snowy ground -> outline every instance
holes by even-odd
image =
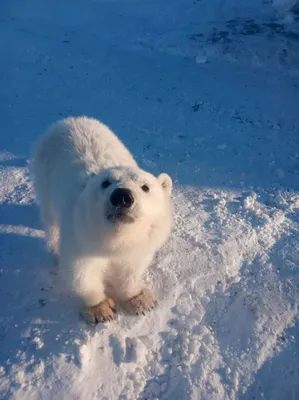
[[[78,0],[68,1],[46,0],[2,0],[0,7],[1,84],[0,97],[0,203],[0,399],[101,399],[258,400],[294,400],[299,398],[299,330],[298,313],[299,245],[299,8],[289,9],[296,1],[228,0]],[[27,161],[32,142],[52,121],[65,116],[82,114],[97,117],[114,129],[133,152],[141,166],[155,173],[165,171],[174,178],[175,227],[171,239],[152,265],[147,278],[154,286],[159,302],[158,309],[144,317],[133,318],[120,314],[117,321],[91,329],[80,320],[77,311],[59,288],[54,269],[44,247],[42,232],[28,174]]]

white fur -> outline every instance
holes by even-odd
[[[171,196],[172,183],[169,175],[161,174],[158,178],[140,169],[130,153],[109,128],[96,120],[84,117],[66,119],[53,124],[38,141],[34,149],[32,164],[33,180],[47,237],[49,249],[59,260],[61,275],[70,290],[83,300],[85,306],[92,306],[104,301],[108,296],[117,301],[126,300],[138,294],[144,287],[142,275],[151,262],[154,254],[164,243],[170,232],[172,219],[171,210]],[[110,195],[116,187],[128,188],[133,192],[135,201],[130,214],[135,220],[132,224],[115,224],[107,220]],[[103,190],[101,184],[106,179],[111,180],[111,185]],[[140,188],[146,183],[151,190],[147,193]]]

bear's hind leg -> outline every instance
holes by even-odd
[[[41,217],[44,227],[46,235],[47,246],[49,251],[52,255],[56,264],[58,264],[59,260],[59,228],[51,211],[50,207],[45,205],[46,204],[41,204],[40,207]]]

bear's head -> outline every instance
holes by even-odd
[[[172,181],[168,175],[163,173],[157,177],[136,167],[121,166],[107,169],[96,175],[91,176],[81,196],[77,209],[77,227],[81,232],[81,238],[92,251],[107,252],[115,252],[133,249],[137,246],[145,245],[155,250],[162,246],[170,233],[172,218],[172,208],[171,203]]]

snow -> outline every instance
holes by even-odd
[[[1,4],[0,40],[2,59],[0,64],[1,84],[0,223],[0,399],[175,399],[207,400],[296,399],[299,392],[298,284],[299,280],[299,178],[299,116],[298,107],[299,85],[299,28],[298,9],[294,1],[230,0],[225,1],[163,0],[76,0],[69,2],[38,0],[27,2],[4,0]],[[134,154],[140,165],[154,173],[165,171],[173,177],[175,224],[172,236],[155,260],[146,277],[157,294],[158,308],[144,317],[130,317],[120,312],[117,321],[91,328],[80,319],[78,311],[60,287],[51,258],[47,253],[29,176],[27,160],[32,143],[51,122],[63,117],[83,114],[98,118],[115,130]]]

